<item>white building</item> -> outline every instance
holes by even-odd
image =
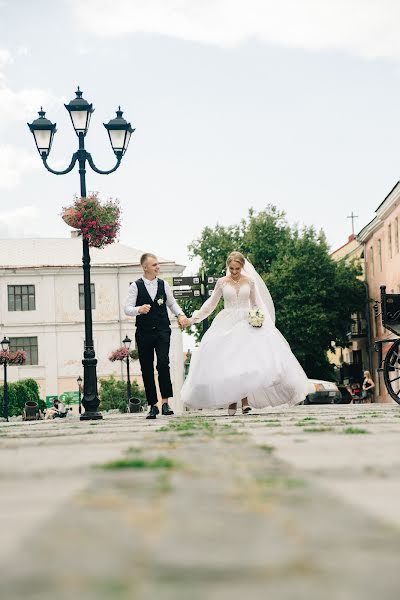
[[[27,352],[28,360],[26,366],[9,366],[8,375],[11,381],[33,377],[39,384],[42,398],[63,393],[77,391],[77,376],[83,376],[84,324],[82,250],[82,239],[73,231],[71,238],[37,239],[0,239],[0,336],[10,337],[10,349],[21,348]],[[121,346],[126,333],[134,341],[134,320],[124,315],[124,305],[130,283],[138,278],[142,273],[139,260],[142,252],[121,244],[113,244],[102,250],[91,249],[91,271],[93,318],[93,332],[98,378],[114,375],[118,378],[126,378],[126,365],[119,362],[111,363],[108,358],[111,352]],[[179,395],[183,380],[183,358],[182,335],[175,318],[171,316],[171,375],[175,393],[173,404],[179,408]],[[185,267],[161,258],[161,277],[168,279],[181,274]],[[132,377],[142,384],[139,364],[137,360],[131,365]]]

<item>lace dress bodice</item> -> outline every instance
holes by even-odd
[[[198,323],[208,317],[215,309],[222,296],[224,300],[224,310],[231,310],[240,311],[241,315],[246,315],[251,308],[256,308],[256,302],[255,285],[254,281],[248,278],[243,278],[237,286],[226,277],[223,277],[218,280],[212,294],[199,310],[195,311],[189,320],[191,324]]]

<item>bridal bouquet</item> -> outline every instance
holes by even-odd
[[[253,309],[249,311],[248,320],[249,324],[253,327],[258,327],[258,328],[262,326],[265,319],[265,316],[263,312],[259,309]]]

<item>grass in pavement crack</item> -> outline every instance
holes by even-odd
[[[110,470],[133,469],[171,469],[177,466],[175,462],[169,458],[160,456],[154,459],[146,459],[142,457],[129,456],[126,458],[120,459],[101,465],[100,468]]]
[[[260,449],[261,449],[267,453],[270,454],[275,450],[275,447],[271,445],[265,444],[261,445],[260,444]]]
[[[160,428],[155,431],[160,432],[189,432],[200,431],[204,433],[212,434],[214,432],[214,428],[212,424],[208,421],[203,419],[198,418],[195,420],[180,420],[172,421],[167,425]]]
[[[369,432],[365,429],[356,427],[352,427],[350,426],[343,430],[343,433],[348,434],[368,434]]]
[[[306,427],[302,430],[305,432],[311,432],[315,433],[324,432],[328,432],[333,431],[333,427]]]
[[[308,418],[306,421],[306,419],[299,421],[296,423],[295,424],[296,426],[301,427],[307,426],[308,424],[313,425],[318,423],[318,420],[314,418]]]
[[[257,479],[259,483],[271,489],[291,489],[295,488],[304,487],[306,484],[305,480],[288,476],[279,474],[275,475],[271,475],[263,477]]]

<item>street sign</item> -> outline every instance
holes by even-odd
[[[174,298],[179,299],[191,298],[196,297],[200,297],[200,290],[173,290],[173,294]]]
[[[190,285],[188,286],[196,285],[200,285],[201,283],[201,278],[198,276],[194,276],[192,277],[173,277],[173,286],[177,286]]]

